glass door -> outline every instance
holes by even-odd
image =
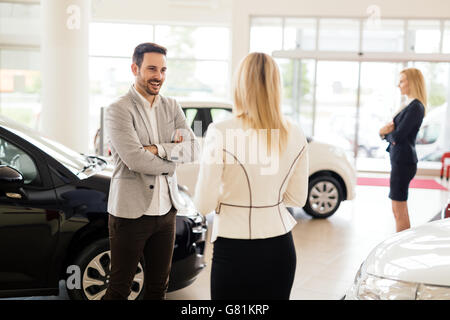
[[[317,72],[316,109],[314,123],[314,134],[317,139],[342,148],[353,157],[355,149],[354,147],[356,136],[358,84],[359,62],[333,61],[318,61]]]
[[[291,118],[295,123],[299,124],[306,136],[313,136],[313,130],[314,117],[313,106],[314,92],[315,70],[315,61],[311,59],[275,59],[280,67],[283,88],[282,105],[283,114]]]
[[[383,125],[392,120],[394,115],[400,106],[400,92],[398,87],[399,74],[403,67],[403,63],[371,62],[362,62],[361,69],[360,105],[359,114],[358,151],[357,158],[387,158],[388,154],[385,150],[388,143],[379,137],[379,130]]]

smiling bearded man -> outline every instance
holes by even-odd
[[[109,234],[111,253],[111,273],[104,299],[128,299],[133,281],[140,258],[144,257],[144,299],[164,299],[167,290],[174,245],[176,213],[183,205],[179,202],[178,187],[175,170],[177,162],[181,163],[195,161],[198,153],[198,143],[193,132],[187,124],[185,116],[179,104],[173,99],[161,96],[159,92],[166,76],[166,48],[153,43],[142,43],[135,48],[131,67],[135,80],[128,93],[109,106],[106,112],[105,126],[115,168],[111,181],[108,204],[109,220]]]

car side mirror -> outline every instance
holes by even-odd
[[[24,184],[24,179],[21,173],[15,169],[9,166],[5,165],[0,165],[0,191],[3,191],[7,197],[14,198],[22,198],[23,191],[22,188]]]

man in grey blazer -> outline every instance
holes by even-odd
[[[111,270],[108,287],[103,299],[127,299],[131,291],[131,287],[140,258],[144,256],[144,299],[164,299],[167,290],[175,237],[176,211],[184,205],[179,195],[175,171],[177,163],[196,161],[199,146],[194,134],[188,126],[182,109],[174,99],[161,96],[159,92],[166,75],[166,48],[153,43],[143,43],[136,47],[133,56],[132,71],[135,76],[135,82],[127,93],[109,106],[106,111],[105,126],[115,168],[112,176],[108,201],[109,223],[109,234],[111,253]]]

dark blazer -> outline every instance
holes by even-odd
[[[416,164],[418,161],[415,148],[416,137],[423,120],[425,112],[425,109],[423,105],[418,99],[414,99],[411,103],[395,116],[393,120],[395,125],[394,131],[384,137],[390,143],[386,151],[390,152],[390,158],[391,162],[406,164]]]

